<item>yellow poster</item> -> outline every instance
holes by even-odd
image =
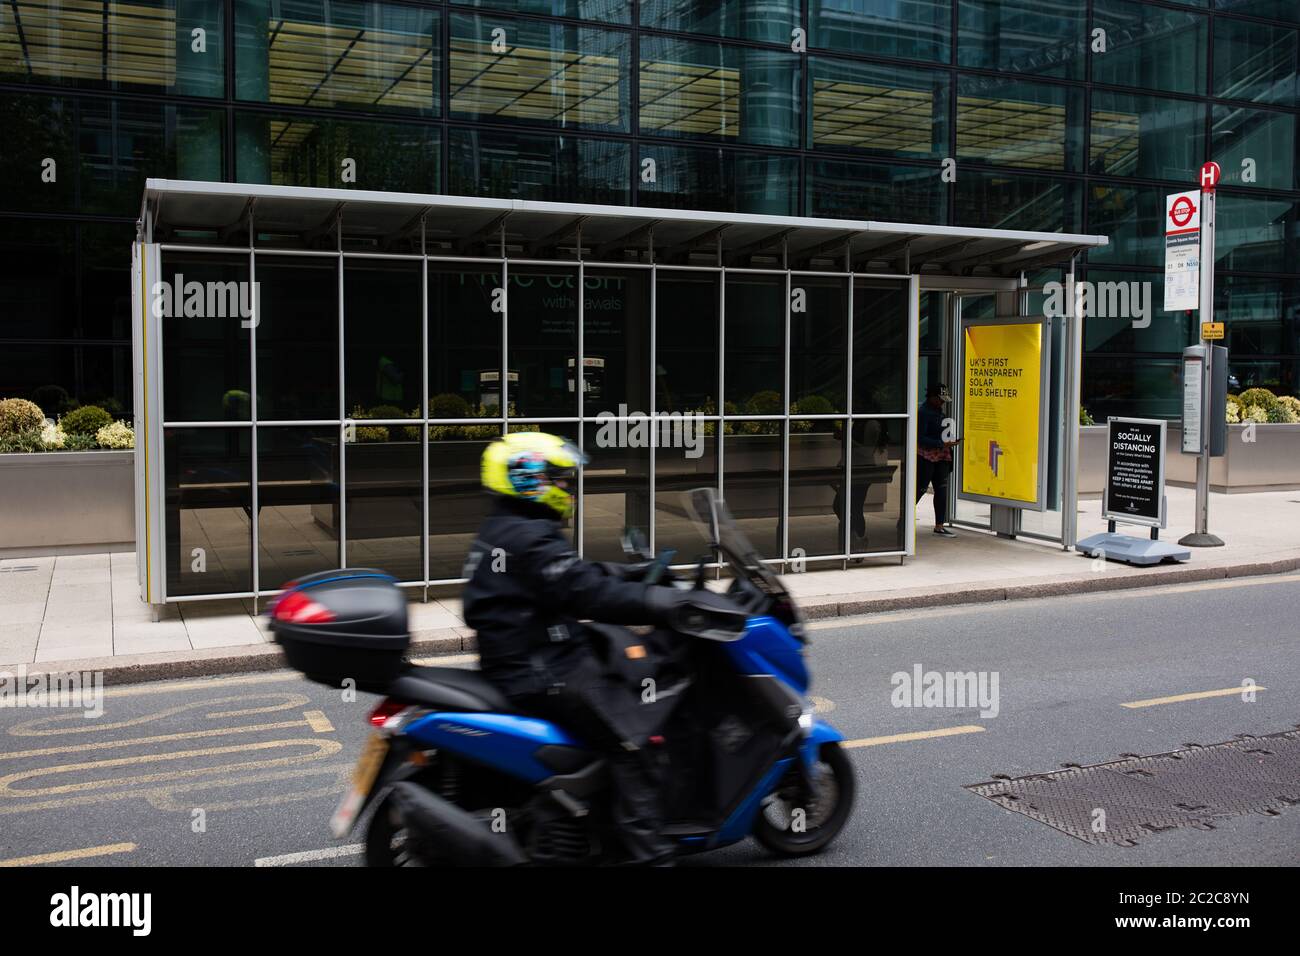
[[[1032,504],[1038,499],[1040,443],[1042,325],[1035,323],[999,325],[969,325],[965,330],[962,454],[962,493]]]

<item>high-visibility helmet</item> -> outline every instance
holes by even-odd
[[[536,502],[549,508],[563,518],[569,517],[574,509],[578,466],[586,460],[581,451],[571,442],[559,436],[537,432],[513,432],[488,446],[482,457],[481,475],[483,487],[496,494]]]

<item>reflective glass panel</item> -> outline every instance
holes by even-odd
[[[656,553],[667,548],[677,551],[672,563],[693,564],[707,551],[706,544],[692,523],[682,497],[693,489],[704,487],[717,487],[717,421],[706,421],[698,425],[699,431],[692,433],[691,443],[656,449],[655,456],[655,529],[654,545]]]
[[[622,205],[630,202],[631,150],[629,143],[546,133],[503,132],[454,128],[450,130],[449,189],[452,194],[548,201],[581,201],[589,203]]]
[[[719,276],[715,273],[658,269],[657,274],[656,303],[656,403],[659,411],[679,411],[701,410],[708,414],[717,414]]]
[[[430,580],[461,578],[463,565],[478,527],[493,507],[493,498],[481,486],[481,457],[487,446],[501,434],[500,424],[430,425],[429,444],[429,524]]]
[[[171,428],[164,430],[164,531],[166,538],[166,588],[168,596],[237,593],[252,591],[251,484],[251,428]]]
[[[348,566],[378,568],[403,581],[424,580],[421,534],[423,508],[423,483],[421,426],[359,426],[355,434],[356,439],[345,446],[346,465],[347,559]]]
[[[797,275],[791,277],[790,353],[791,414],[827,414],[846,411],[847,373],[846,349],[848,330],[848,280],[844,278]]]
[[[243,316],[253,312],[248,256],[166,252],[162,254],[162,348],[164,399],[163,418],[171,422],[251,419],[250,334],[251,319]]]
[[[259,420],[339,419],[338,315],[338,262],[333,258],[278,257],[260,253],[255,260],[261,306],[257,321],[257,379]]]
[[[691,41],[645,35],[640,43],[639,120],[641,133],[718,140],[749,145],[798,146],[803,79],[798,55],[792,53],[749,47],[734,47],[718,43]]]
[[[1217,96],[1229,99],[1254,101],[1295,107],[1300,93],[1300,62],[1297,31],[1293,28],[1272,27],[1261,24],[1218,17],[1215,23],[1213,92]]]
[[[790,423],[789,504],[788,556],[798,558],[844,553],[844,532],[841,515],[847,474],[844,448],[845,420],[812,420],[792,419]]]
[[[267,590],[280,588],[285,582],[308,574],[339,567],[340,502],[339,497],[339,429],[335,427],[262,427],[257,428],[258,456],[259,588]]]
[[[512,397],[514,413],[521,417],[575,417],[578,411],[576,366],[577,358],[578,280],[577,269],[554,269],[530,266],[512,266],[509,271],[508,298],[509,393]]]
[[[649,269],[608,269],[588,266],[585,271],[583,295],[583,378],[584,414],[590,416],[605,413],[620,415],[630,412],[648,412],[650,408],[650,387],[651,365],[650,342],[651,274]]]
[[[345,414],[354,419],[421,418],[422,287],[419,263],[348,258],[344,260],[344,330]]]
[[[382,122],[324,119],[317,116],[270,115],[261,113],[237,113],[235,118],[236,138],[236,178],[238,182],[425,193],[438,192],[439,133],[436,127]]]
[[[758,415],[780,414],[784,412],[784,365],[786,306],[786,278],[784,274],[772,276],[732,272],[726,276],[725,314],[725,359],[724,384],[727,413]]]
[[[959,14],[958,37],[958,63],[962,66],[1076,79],[1083,79],[1086,26],[1086,7],[1075,0],[958,0]]]
[[[782,422],[772,421],[735,422],[724,437],[723,482],[723,496],[738,525],[764,559],[781,558],[782,458]]]
[[[1217,106],[1213,107],[1211,131],[1214,157],[1222,167],[1222,183],[1258,188],[1290,190],[1300,187],[1300,144],[1297,140],[1297,118],[1295,114],[1244,107]],[[1253,180],[1247,178],[1248,171]]]
[[[428,267],[429,375],[429,417],[435,419],[456,419],[472,417],[495,417],[501,415],[502,310],[501,269],[490,264],[461,264],[430,262]],[[518,371],[512,365],[512,382],[517,381]]]
[[[945,221],[948,187],[940,181],[940,166],[891,166],[839,160],[817,159],[807,161],[807,214],[817,217],[869,219],[939,225]]]
[[[225,4],[188,2],[184,0],[20,0],[5,4],[0,20],[0,77],[11,81],[70,85],[185,95],[220,97],[224,92],[224,54]]]
[[[907,381],[908,307],[908,287],[906,283],[869,279],[855,279],[853,309],[853,412],[858,413],[899,413],[907,411],[904,395]]]
[[[850,497],[847,503],[851,554],[903,551],[904,546],[904,516],[913,514],[913,503],[907,500],[906,420],[855,419],[852,424]]]
[[[1151,96],[1094,90],[1092,95],[1089,171],[1102,174],[1196,183],[1204,152],[1204,128],[1205,108],[1202,104]]]
[[[946,156],[948,148],[948,121],[951,84],[947,75],[936,71],[870,64],[827,57],[810,57],[812,105],[808,117],[810,147],[884,156],[935,159]]]
[[[785,215],[797,213],[798,160],[790,156],[757,154],[726,149],[670,146],[641,141],[638,160],[640,172],[637,203],[641,206]],[[651,171],[653,178],[646,180],[647,170]]]
[[[441,18],[435,10],[415,6],[350,0],[291,0],[269,3],[264,0],[235,0],[236,66],[236,95],[240,99],[296,106],[326,107],[337,106],[366,110],[400,111],[421,115],[437,115],[440,103]]]
[[[548,22],[455,14],[451,16],[450,81],[450,106],[452,117],[501,121],[522,121],[568,127],[628,131],[628,83],[630,60],[630,38],[627,33]]]
[[[1123,0],[1094,0],[1093,30],[1102,29],[1106,37],[1106,52],[1091,52],[1092,80],[1097,83],[1148,90],[1162,90],[1181,93],[1204,94],[1206,90],[1207,17],[1202,14]]]
[[[891,56],[945,63],[949,61],[951,45],[952,0],[808,0],[809,43],[811,47],[856,54]]]
[[[620,429],[618,421],[584,424],[584,450],[589,459],[583,477],[583,555],[587,560],[621,562],[625,560],[621,539],[626,529],[635,528],[648,540],[650,524],[650,457],[647,432],[653,422],[643,417],[639,423],[621,423],[634,427]]]
[[[1077,171],[1082,163],[1083,126],[1083,91],[1077,88],[962,75],[958,81],[957,130],[958,158],[997,166],[1015,166],[1048,171]]]
[[[770,42],[785,44],[789,43],[792,26],[800,21],[800,5],[798,0],[766,0],[758,4],[750,0],[641,0],[639,6],[641,27],[685,33]]]

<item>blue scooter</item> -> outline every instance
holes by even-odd
[[[656,694],[662,732],[649,737],[652,758],[663,763],[668,836],[683,855],[718,848],[752,836],[777,855],[798,856],[819,852],[833,840],[850,816],[855,786],[852,764],[839,746],[843,736],[815,715],[810,698],[803,625],[796,604],[736,526],[722,501],[708,488],[684,494],[688,514],[733,574],[728,594],[746,613],[736,624],[687,608],[672,629],[684,652],[679,680]],[[351,788],[330,822],[336,839],[345,837],[371,806],[364,856],[370,866],[600,865],[620,862],[620,844],[609,815],[610,792],[604,761],[561,726],[516,711],[494,687],[473,670],[405,665],[369,718],[376,729],[358,763]],[[673,579],[666,552],[657,559],[649,577],[661,574],[683,589],[693,585]],[[704,560],[700,560],[693,587],[704,588]],[[613,639],[627,630],[599,627]]]

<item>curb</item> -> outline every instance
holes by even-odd
[[[817,621],[891,611],[1033,599],[1045,597],[1126,590],[1181,583],[1282,574],[1300,570],[1300,556],[1274,561],[1215,567],[1182,567],[1089,578],[1031,578],[1018,585],[974,586],[957,590],[913,589],[882,598],[845,600],[837,596],[810,596],[798,602],[807,620]],[[27,676],[90,671],[103,673],[104,686],[279,670],[287,667],[282,650],[273,643],[186,651],[172,651],[28,664],[0,665],[0,674],[25,666]],[[411,657],[450,655],[474,651],[473,637],[467,629],[458,626],[413,633]]]
[[[837,596],[812,596],[798,601],[806,619],[817,621],[889,611],[1031,599],[1045,597],[1136,589],[1173,584],[1279,574],[1300,570],[1300,556],[1274,561],[1215,567],[1193,567],[1138,571],[1121,575],[1100,575],[1093,578],[1030,578],[1017,585],[972,586],[953,590],[912,589],[885,597],[845,601]]]

